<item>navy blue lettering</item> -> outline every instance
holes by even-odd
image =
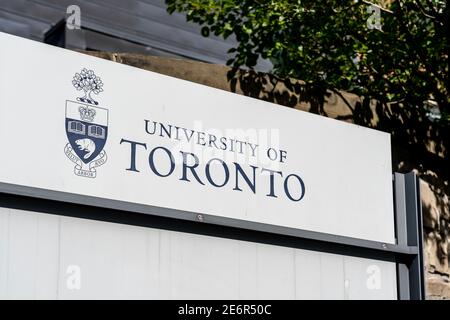
[[[259,168],[255,166],[251,166],[253,170],[253,181],[251,181],[245,172],[239,164],[235,162],[232,163],[235,165],[236,171],[235,170],[236,175],[235,182],[235,186],[232,190],[243,191],[239,186],[239,174],[243,177],[247,184],[253,192],[254,193],[256,193],[256,169]]]
[[[270,191],[268,195],[267,193],[267,196],[272,197],[278,197],[275,195],[274,180],[274,173],[277,173],[281,175],[279,176],[282,176],[282,172],[280,171],[276,171],[268,169],[262,168],[261,171],[262,172],[266,171],[270,173]]]
[[[284,182],[284,189],[287,196],[290,200],[295,201],[299,201],[304,197],[305,193],[305,186],[303,181],[299,176],[294,174],[291,174],[287,176]],[[288,181],[290,177],[296,177],[300,185],[301,190],[301,194],[299,198],[297,199],[293,198],[288,188]]]
[[[153,123],[153,128],[152,133],[149,129],[149,122],[151,121],[147,120],[143,120],[145,121],[145,130],[147,133],[152,135],[155,134],[156,130],[156,123],[155,121],[151,122]]]
[[[229,170],[227,166],[224,162],[224,161],[218,158],[213,158],[209,160],[206,165],[205,171],[207,179],[210,183],[212,185],[216,187],[222,187],[226,185],[229,180]],[[222,184],[218,184],[214,182],[211,176],[210,169],[210,165],[212,161],[217,161],[221,163],[224,169],[225,177],[224,181]]]
[[[187,170],[189,169],[195,178],[200,184],[204,185],[204,184],[200,179],[196,171],[195,170],[198,166],[199,165],[199,161],[198,157],[194,154],[192,153],[188,153],[181,151],[180,152],[183,157],[183,161],[182,176],[180,180],[191,182],[189,181],[192,181],[187,178]],[[195,163],[192,165],[188,165],[188,161],[187,156],[189,155],[193,157]]]
[[[164,125],[160,123],[160,136],[163,137],[164,137],[163,132],[165,132],[165,133],[169,139],[170,138],[171,138],[172,127],[171,125],[167,125],[167,127],[170,129],[167,129]]]
[[[138,145],[143,146],[146,150],[146,144],[124,139],[122,138],[120,142],[121,145],[123,142],[128,143],[130,143],[131,155],[130,164],[130,168],[129,168],[125,170],[131,171],[140,172],[140,171],[136,169],[136,146]]]
[[[156,147],[150,152],[149,157],[149,164],[151,169],[154,173],[160,177],[166,177],[172,174],[175,168],[175,162],[172,153],[167,148],[161,147]],[[156,168],[154,161],[154,155],[157,149],[163,150],[168,154],[170,161],[170,169],[168,173],[164,175],[159,172]]]

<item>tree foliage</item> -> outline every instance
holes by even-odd
[[[273,73],[281,77],[293,77],[322,88],[344,90],[362,96],[373,98],[383,103],[398,102],[408,108],[426,108],[430,105],[435,105],[440,114],[440,125],[449,126],[448,47],[448,9],[446,1],[432,0],[386,1],[381,11],[381,30],[367,26],[374,14],[368,1],[304,0],[166,0],[169,12],[179,11],[187,13],[187,20],[202,25],[201,33],[205,36],[212,34],[226,38],[234,35],[239,43],[228,52],[234,56],[227,63],[232,66],[254,68],[260,58],[269,59],[273,65]]]

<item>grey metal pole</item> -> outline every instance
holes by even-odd
[[[417,247],[417,253],[400,257],[397,264],[398,296],[400,300],[420,300],[425,299],[425,288],[423,258],[422,219],[419,179],[413,171],[406,174],[394,173],[394,179],[395,201],[395,212],[396,228],[397,244],[409,247]]]

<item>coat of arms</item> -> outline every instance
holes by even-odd
[[[75,164],[74,173],[79,176],[95,178],[97,173],[96,168],[104,164],[107,160],[107,156],[104,147],[107,139],[108,131],[108,110],[99,106],[99,103],[90,95],[97,94],[103,91],[103,84],[101,80],[92,70],[88,70],[84,68],[80,73],[76,73],[71,84],[79,91],[84,91],[84,97],[78,97],[76,101],[66,100],[66,107],[65,129],[69,143],[65,145],[65,154]]]

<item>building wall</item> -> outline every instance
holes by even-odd
[[[26,211],[0,207],[0,299],[235,299],[397,299],[395,263],[298,249],[273,245],[150,228]]]
[[[426,267],[427,280],[427,293],[429,298],[434,299],[450,299],[450,269],[449,264],[450,258],[449,254],[450,250],[450,202],[447,196],[437,196],[434,190],[433,185],[421,180],[421,189],[422,207],[424,219],[424,246],[425,250],[424,255]]]

